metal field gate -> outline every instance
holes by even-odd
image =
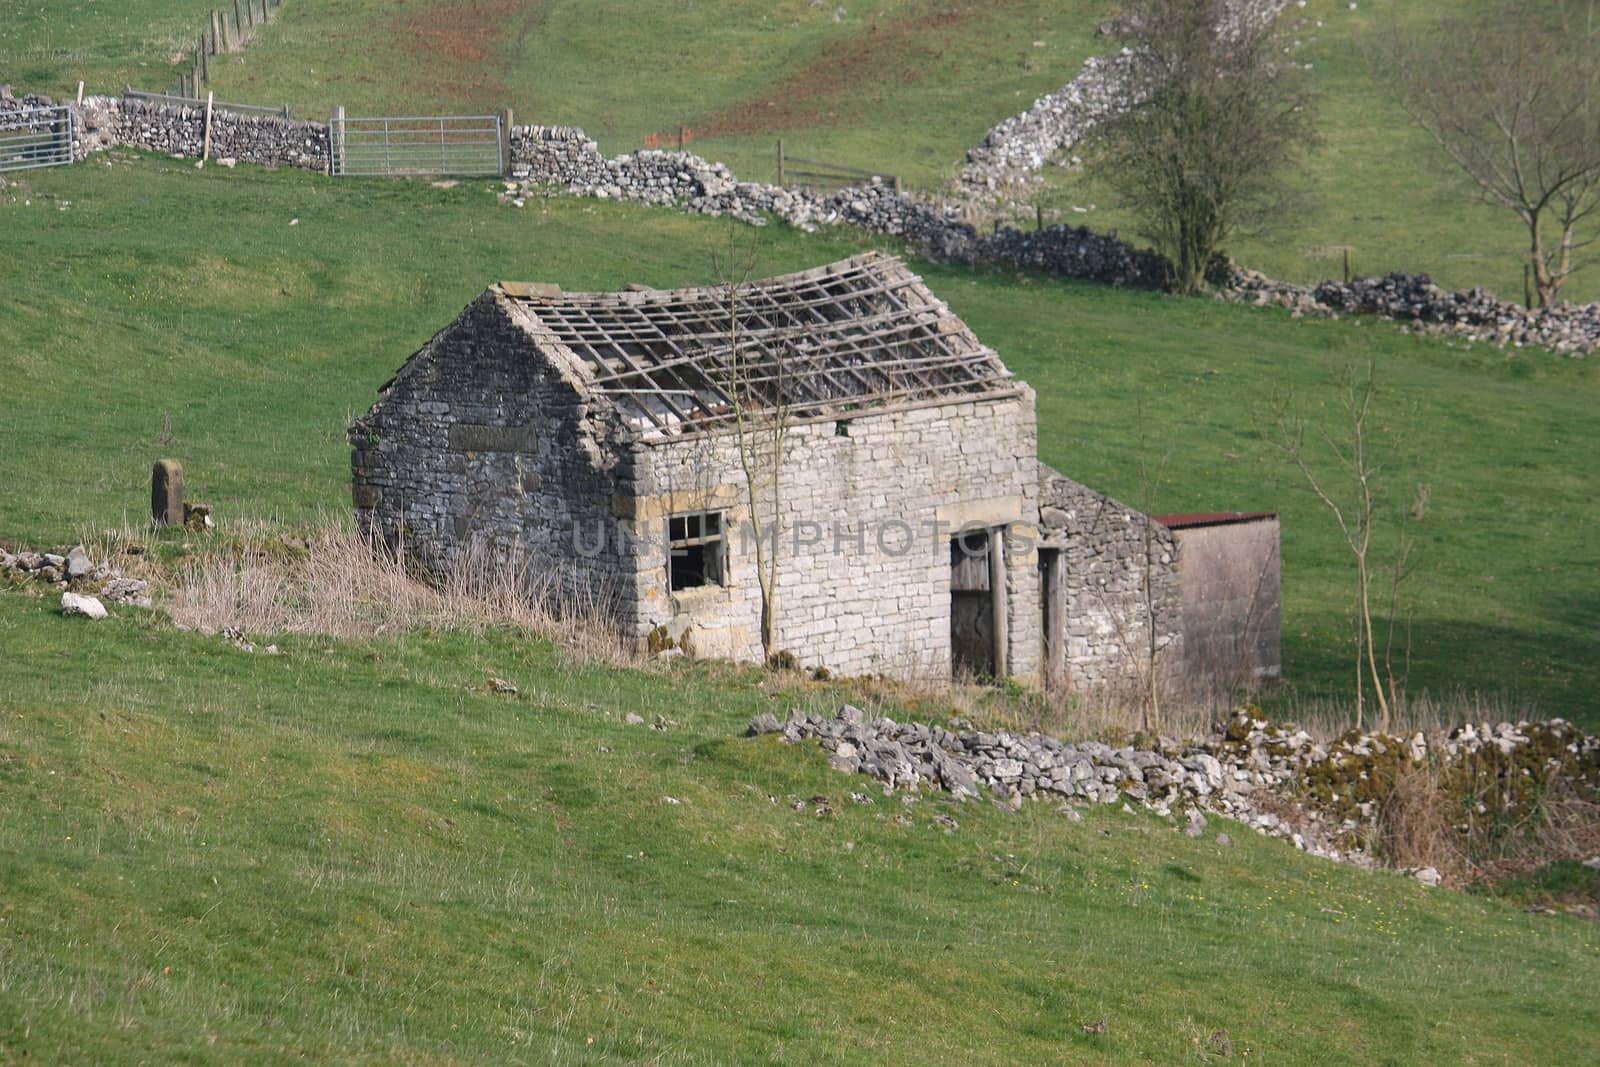
[[[73,122],[71,110],[66,106],[44,107],[26,107],[15,110],[0,110],[0,173],[73,163]]]
[[[365,176],[498,175],[504,173],[502,116],[345,117],[342,107],[335,111],[330,121],[330,172],[337,176]]]

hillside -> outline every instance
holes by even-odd
[[[1600,1055],[1600,1015],[1588,991],[1600,975],[1600,947],[1590,923],[1524,914],[1503,904],[1321,862],[1225,822],[1190,840],[1159,818],[1091,807],[1077,823],[1033,802],[1013,816],[988,805],[892,794],[828,769],[817,751],[735,737],[756,710],[831,709],[831,694],[707,668],[667,673],[585,667],[517,634],[412,634],[385,640],[281,639],[282,655],[249,654],[136,611],[93,626],[58,616],[52,602],[0,594],[0,776],[7,800],[0,830],[1,1059],[58,1062],[734,1063],[1260,1062],[1290,1064],[1577,1062]],[[491,674],[519,686],[515,696],[486,692]]]
[[[142,522],[152,459],[175,454],[185,463],[191,496],[211,502],[226,526],[249,516],[301,523],[347,515],[349,464],[344,428],[404,358],[494,279],[557,280],[568,289],[613,289],[633,280],[665,288],[711,279],[710,252],[726,224],[652,209],[554,199],[521,209],[495,205],[491,183],[341,183],[307,174],[207,168],[161,160],[99,160],[87,166],[35,175],[0,197],[0,218],[21,261],[52,266],[15,277],[0,313],[0,372],[9,384],[8,448],[0,458],[0,536],[56,544],[79,530]],[[1583,442],[1593,436],[1596,381],[1592,362],[1408,338],[1377,324],[1295,321],[1280,313],[918,263],[934,289],[1039,393],[1041,457],[1081,480],[1157,512],[1276,509],[1283,513],[1286,707],[1347,690],[1350,564],[1331,520],[1260,436],[1275,404],[1292,390],[1298,410],[1334,429],[1335,375],[1348,363],[1376,363],[1388,453],[1383,508],[1420,545],[1410,678],[1414,694],[1486,693],[1491,718],[1532,712],[1600,722],[1600,669],[1591,653],[1600,585],[1587,532],[1595,513]],[[849,232],[806,236],[774,227],[750,232],[765,273],[814,266],[865,245]],[[1405,520],[1421,482],[1432,488],[1423,520]],[[1144,485],[1140,463],[1162,480]]]
[[[365,549],[322,567],[353,632],[195,633],[160,611],[117,606],[103,623],[63,617],[55,595],[0,579],[0,1063],[962,1063],[1571,1064],[1600,1061],[1600,926],[1536,909],[1552,886],[1593,899],[1600,880],[1573,861],[1473,894],[1319,860],[1216,815],[1196,838],[1137,804],[962,803],[832,771],[817,745],[743,736],[752,716],[861,705],[871,716],[1086,735],[1104,721],[1091,701],[1003,688],[813,680],[702,661],[641,661],[560,624],[520,629],[483,608],[383,619]],[[710,284],[732,233],[763,275],[810,267],[873,247],[900,254],[1037,395],[1040,459],[1147,512],[1274,510],[1282,515],[1284,682],[1259,695],[1267,715],[1334,728],[1350,715],[1352,565],[1334,523],[1265,436],[1282,405],[1337,437],[1341,372],[1374,366],[1382,558],[1403,529],[1419,565],[1400,602],[1414,718],[1560,716],[1600,731],[1600,589],[1592,447],[1600,422],[1595,360],[1413,337],[1378,322],[1293,319],[1288,313],[927,261],[894,241],[832,226],[812,235],[628,204],[532,195],[513,207],[499,181],[356,181],[112,150],[73,167],[9,175],[0,202],[5,261],[0,316],[0,546],[118,545],[128,566],[201,589],[196,566],[299,557],[302,534],[351,521],[349,425],[406,358],[495,280],[552,281],[572,291]],[[608,0],[290,0],[249,51],[217,64],[218,94],[321,112],[516,109],[517,122],[579,122],[616,153],[689,125],[696,151],[764,179],[776,137],[800,153],[897,169],[914,188],[935,189],[990,124],[1068,79],[1094,50],[1106,3],[785,0],[759,7],[714,0],[667,8]],[[1307,0],[1301,51],[1327,95],[1326,137],[1303,178],[1314,204],[1292,235],[1239,248],[1243,259],[1291,279],[1336,271],[1335,243],[1357,245],[1356,269],[1429,268],[1448,284],[1520,284],[1513,227],[1452,197],[1360,57],[1361,39],[1420,6]],[[182,0],[0,0],[0,80],[27,91],[166,87],[209,6]],[[215,533],[148,529],[150,465],[180,458],[191,497],[214,508]],[[1045,203],[1068,221],[1126,227],[1096,188],[1054,172]],[[1200,722],[1223,707],[1167,711]]]
[[[348,0],[338,5],[288,3],[244,53],[217,60],[212,83],[220,99],[293,106],[297,114],[319,118],[340,104],[352,115],[461,114],[513,109],[519,122],[583,125],[610,155],[658,143],[675,145],[679,126],[690,129],[691,149],[755,181],[775,178],[775,142],[782,137],[790,154],[898,173],[912,187],[937,190],[991,126],[1072,79],[1085,58],[1111,47],[1095,30],[1113,5],[1079,0],[1065,4],[1024,0],[982,5],[949,0],[888,0],[868,8],[790,0],[751,12],[746,4],[715,0],[661,13],[620,2],[576,3],[565,0],[416,0],[400,7],[375,0]],[[1290,221],[1264,237],[1242,239],[1230,250],[1243,263],[1289,280],[1306,282],[1339,275],[1347,245],[1359,274],[1428,271],[1445,287],[1488,286],[1507,299],[1521,299],[1523,235],[1511,214],[1479,204],[1404,113],[1365,58],[1371,41],[1453,11],[1470,10],[1478,0],[1376,1],[1352,8],[1343,0],[1310,0],[1290,10],[1292,51],[1317,95],[1319,139],[1294,182],[1303,204]],[[140,0],[131,5],[24,3],[0,30],[0,78],[30,89],[70,93],[82,77],[92,90],[168,89],[209,8],[186,0]],[[1105,189],[1078,173],[1049,167],[1039,202],[1051,219],[1132,233],[1136,228]],[[1565,295],[1574,302],[1600,299],[1600,283],[1579,273]]]

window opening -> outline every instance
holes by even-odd
[[[724,512],[693,512],[668,517],[668,533],[669,547],[667,565],[670,591],[726,584],[726,536]]]

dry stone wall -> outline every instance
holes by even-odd
[[[1065,652],[1068,686],[1075,689],[1128,686],[1149,675],[1152,642],[1157,674],[1175,677],[1182,667],[1182,624],[1177,551],[1171,531],[1140,512],[1039,464],[1040,544],[1064,552]],[[1149,622],[1155,620],[1153,639]]]
[[[1303,730],[1266,721],[1253,707],[1239,709],[1207,736],[1184,742],[1161,737],[1139,748],[1092,741],[1066,742],[1047,735],[977,730],[957,719],[947,727],[869,718],[859,709],[845,704],[834,718],[791,712],[784,723],[769,713],[751,720],[749,735],[780,734],[789,742],[817,740],[835,770],[868,775],[899,791],[944,790],[963,800],[984,795],[1014,808],[1028,797],[1056,802],[1063,814],[1076,815],[1071,803],[1138,803],[1162,815],[1185,813],[1185,833],[1198,837],[1207,831],[1206,813],[1225,816],[1319,856],[1365,866],[1376,866],[1382,858],[1374,851],[1379,816],[1397,775],[1433,760],[1447,772],[1442,776],[1473,801],[1463,806],[1466,819],[1528,819],[1553,787],[1591,803],[1600,798],[1600,740],[1561,720],[1465,724],[1446,733],[1398,735],[1351,732],[1331,742],[1319,742]],[[1439,873],[1423,870],[1417,877],[1436,885]]]
[[[289,166],[323,172],[329,168],[329,141],[327,124],[262,115],[242,114],[216,109],[212,113],[210,154],[213,158],[269,166]],[[205,109],[107,97],[92,97],[84,101],[85,136],[91,139],[103,134],[107,143],[199,159],[205,147]]]
[[[183,157],[201,158],[205,143],[205,107],[184,106],[110,96],[86,96],[81,103],[69,102],[74,118],[74,158],[82,160],[91,152],[114,147],[129,147]],[[329,141],[327,124],[268,115],[243,114],[214,107],[212,117],[210,157],[271,167],[290,166],[324,172],[329,169]],[[30,94],[16,98],[8,87],[0,85],[0,112],[28,106],[55,106],[51,97]]]

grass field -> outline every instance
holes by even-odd
[[[601,667],[522,632],[428,627],[365,640],[273,635],[282,655],[251,654],[131,608],[98,625],[61,617],[53,598],[0,590],[0,1063],[948,1063],[1575,1064],[1600,1060],[1600,939],[1594,924],[1318,861],[1218,819],[1195,841],[1155,816],[1095,808],[1077,824],[1033,803],[1016,813],[929,796],[910,802],[829,770],[816,750],[737,738],[752,714],[860,701],[900,718],[941,716],[941,702],[699,664],[647,669]],[[723,223],[623,205],[556,199],[498,207],[493,183],[365,183],[113,153],[0,191],[0,540],[49,545],[144,521],[151,461],[175,455],[221,527],[193,550],[223,549],[245,527],[348,521],[346,426],[405,357],[494,279],[552,280],[571,290],[706,283]],[[913,265],[1038,394],[1042,458],[1149,511],[1274,508],[1283,514],[1285,686],[1267,699],[1276,712],[1347,694],[1349,568],[1330,521],[1260,437],[1275,402],[1336,427],[1334,376],[1350,362],[1376,364],[1388,516],[1431,486],[1428,514],[1402,523],[1419,545],[1413,691],[1466,692],[1600,727],[1600,564],[1593,551],[1594,362],[1413,339],[1377,323],[1301,321],[1273,312],[918,262]],[[775,135],[847,161],[887,157],[932,184],[989,123],[1064,79],[1090,49],[1090,6],[882,4],[871,12],[786,2],[740,19],[726,0],[674,9],[493,0],[291,1],[263,43],[217,77],[221,86],[301,106],[514,104],[520,121],[580,121],[620,151],[660,126],[773,113],[694,147],[755,168]],[[69,90],[82,75],[148,84],[206,10],[173,0],[0,3],[0,83]],[[1498,232],[1420,194],[1412,164],[1383,162],[1363,137],[1349,39],[1327,37],[1329,75],[1347,79],[1343,161],[1312,172],[1332,186],[1370,166],[1314,238],[1346,240],[1360,213],[1394,212],[1352,239],[1437,257]],[[748,233],[766,273],[808,267],[870,246],[856,233],[799,234],[775,227]],[[1293,275],[1294,242],[1260,252]]]
[[[143,521],[150,462],[167,454],[184,460],[191,496],[213,503],[225,526],[247,516],[298,522],[348,515],[348,450],[342,430],[404,358],[494,279],[554,280],[571,289],[703,283],[721,223],[656,210],[556,199],[520,210],[494,205],[491,184],[339,183],[303,173],[219,170],[154,159],[36,174],[0,211],[14,262],[34,265],[6,281],[9,299],[0,309],[0,376],[9,391],[0,475],[0,535],[55,544],[83,529]],[[1402,522],[1422,550],[1414,616],[1413,691],[1449,695],[1460,689],[1507,696],[1516,709],[1600,723],[1600,665],[1592,653],[1600,616],[1600,572],[1593,554],[1592,450],[1597,382],[1592,362],[1408,338],[1377,323],[1292,321],[1285,314],[918,263],[930,282],[1039,394],[1041,456],[1071,475],[1155,512],[1269,508],[1283,513],[1287,704],[1348,691],[1350,565],[1330,520],[1259,436],[1274,403],[1292,390],[1298,411],[1336,426],[1334,376],[1349,362],[1377,364],[1386,454],[1384,510],[1396,530],[1421,481],[1432,487],[1426,517]],[[762,269],[773,272],[818,264],[864,246],[850,233],[805,236],[772,227],[760,232]],[[1164,471],[1159,486],[1142,485],[1140,465]]]
[[[78,80],[86,81],[86,92],[119,92],[125,84],[156,91],[169,91],[175,83],[180,56],[192,57],[196,42],[215,4],[206,0],[120,0],[114,4],[103,0],[6,0],[0,7],[0,84],[11,84],[17,92],[43,92],[58,96],[74,94]]]
[[[755,181],[775,179],[774,142],[783,137],[788,153],[892,171],[916,187],[935,188],[955,173],[966,152],[993,124],[1071,79],[1087,56],[1110,46],[1095,30],[1111,8],[1097,0],[1020,0],[982,5],[946,0],[884,0],[869,9],[792,0],[753,9],[734,0],[708,0],[669,11],[625,0],[577,3],[570,0],[348,0],[335,4],[289,3],[246,53],[219,61],[212,81],[221,98],[295,106],[297,114],[316,117],[341,104],[352,114],[456,114],[513,107],[518,121],[582,125],[612,154],[644,146],[652,133],[673,144],[680,125],[693,131],[692,149]],[[1447,287],[1487,286],[1509,299],[1521,299],[1523,233],[1510,213],[1478,204],[1373,74],[1365,55],[1367,44],[1399,28],[1425,25],[1441,11],[1470,11],[1479,0],[1373,1],[1351,10],[1345,0],[1309,0],[1290,10],[1294,61],[1310,64],[1321,140],[1294,181],[1304,195],[1302,209],[1269,236],[1236,240],[1231,250],[1242,262],[1287,280],[1312,281],[1339,274],[1347,245],[1357,272],[1426,271]],[[174,79],[173,44],[193,35],[206,9],[181,0],[142,0],[132,5],[72,3],[48,8],[34,0],[0,26],[0,81],[66,92],[81,78],[107,91],[128,82],[159,90]],[[1066,222],[1132,233],[1135,227],[1103,186],[1054,168],[1040,204]],[[1579,273],[1565,295],[1576,301],[1600,299],[1600,280]]]
[[[754,711],[833,707],[828,694],[701,668],[667,674],[570,666],[546,645],[510,634],[423,634],[357,644],[287,638],[282,656],[249,655],[134,610],[96,627],[61,618],[50,601],[0,593],[0,796],[0,1060],[49,1062],[774,1063],[1210,1063],[1318,1064],[1577,1063],[1600,1057],[1600,941],[1593,923],[1524,914],[1509,905],[1314,860],[1226,823],[1191,841],[1157,817],[1091,809],[1077,825],[1034,803],[1015,814],[927,797],[910,804],[827,769],[818,752],[734,737]],[[490,673],[520,686],[514,698],[482,691]],[[675,722],[662,731],[621,723],[627,713]]]

